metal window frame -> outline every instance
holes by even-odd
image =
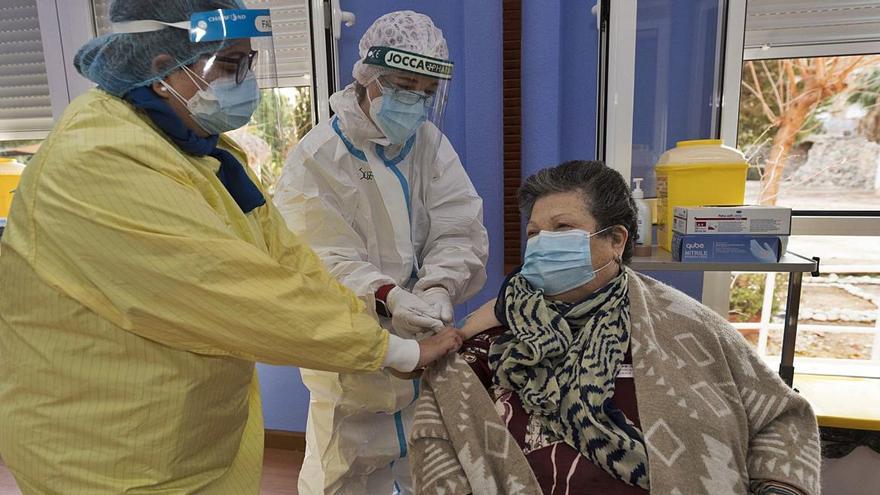
[[[880,53],[880,41],[846,43],[804,44],[763,48],[745,48],[746,0],[728,0],[723,73],[716,79],[721,81],[721,99],[718,135],[728,146],[736,147],[738,129],[742,66],[745,61],[785,58],[799,58],[825,56],[844,56],[871,53]],[[823,211],[794,211],[792,222],[792,235],[839,236],[880,236],[880,211],[865,211],[855,212],[836,210]],[[704,277],[703,303],[722,314],[728,312],[730,297],[730,273],[718,273]]]
[[[792,221],[792,235],[833,236],[880,236],[880,212],[875,212],[870,216],[849,216],[832,214],[824,215],[800,215],[794,211]],[[847,213],[834,211],[828,213]]]
[[[91,0],[37,0],[37,4],[44,47],[54,118],[58,119],[70,101],[94,86],[91,82],[79,75],[73,64],[74,57],[79,48],[95,35],[94,16]]]
[[[37,11],[46,72],[52,109],[52,120],[57,120],[70,101],[78,94],[88,88],[87,82],[78,75],[73,65],[73,57],[76,52],[89,38],[93,32],[93,20],[89,17],[92,11],[89,0],[36,0]],[[4,132],[0,139],[5,140],[20,140],[45,139],[52,129],[48,128],[39,130]]]
[[[600,39],[599,78],[599,107],[597,127],[597,158],[604,161],[612,168],[620,172],[629,184],[632,173],[632,146],[637,15],[637,0],[614,0],[612,8],[612,0],[600,0],[599,5]]]
[[[715,89],[715,114],[712,119],[712,137],[721,138],[726,146],[736,147],[736,137],[738,126],[741,75],[743,59],[742,54],[744,48],[747,0],[720,0],[719,5],[719,28],[717,32],[717,52],[719,59],[716,66]],[[702,303],[723,316],[727,315],[730,305],[730,272],[708,272],[703,275]]]
[[[669,39],[670,29],[668,24],[661,21],[659,17],[646,16],[648,18],[639,23],[636,29],[637,40],[639,33],[656,33],[657,40],[656,47],[656,63],[655,68],[657,76],[656,87],[656,95],[668,93],[669,65],[669,50],[670,43]],[[669,116],[665,109],[665,98],[655,98],[654,107],[653,138],[654,142],[666,142],[668,133],[668,126]]]
[[[717,136],[728,146],[735,147],[737,138],[741,87],[741,76],[743,61],[747,0],[728,0],[725,16],[726,22],[723,37],[718,40],[724,44],[724,59],[721,65],[723,71],[716,79],[722,85],[718,89],[720,96],[720,106],[715,109],[720,115],[718,132]]]
[[[336,44],[336,39],[332,30],[332,6],[329,0],[309,0],[312,31],[312,54],[313,66],[312,89],[313,93],[312,104],[313,123],[322,122],[330,119],[330,109],[329,98],[338,86],[338,58]]]
[[[830,43],[824,44],[802,44],[785,46],[755,47],[746,47],[743,51],[743,60],[761,60],[791,58],[802,58],[826,56],[846,56],[872,54],[880,53],[880,41],[864,41],[862,42]]]
[[[746,0],[729,0],[728,22],[723,80],[720,135],[726,145],[736,147],[738,128],[742,65],[747,61],[786,58],[801,58],[827,56],[846,56],[870,53],[880,53],[880,35],[877,41],[854,43],[800,44],[796,46],[781,46],[764,49],[748,49],[744,47],[746,13]],[[819,211],[796,211],[793,218],[792,235],[835,235],[830,232],[838,232],[842,235],[880,236],[880,210],[853,212],[842,210]],[[737,51],[743,54],[737,57]]]

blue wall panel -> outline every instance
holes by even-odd
[[[523,178],[544,168],[557,165],[565,160],[595,159],[596,143],[598,49],[598,33],[595,16],[590,11],[592,3],[575,0],[563,0],[556,2],[523,2],[522,79],[523,107]]]
[[[562,17],[561,2],[527,2],[523,3],[522,50],[522,174],[524,179],[541,169],[560,163],[561,154],[560,145],[562,86],[560,68],[562,59],[560,22]]]
[[[561,73],[561,117],[562,127],[560,133],[561,144],[560,161],[594,159],[596,151],[598,48],[599,39],[595,16],[591,13],[592,2],[584,2],[580,0],[562,0],[561,39],[563,58],[559,69]]]
[[[265,428],[292,431],[305,431],[309,397],[309,392],[302,382],[298,368],[274,366],[259,364],[257,365],[261,388]]]

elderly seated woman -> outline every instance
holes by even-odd
[[[505,280],[497,300],[475,312],[461,330],[469,340],[459,353],[425,371],[411,442],[413,472],[419,493],[672,494],[818,494],[820,450],[816,420],[807,402],[785,384],[722,317],[684,294],[626,267],[632,256],[637,214],[628,186],[619,173],[599,162],[568,162],[530,177],[519,191],[520,208],[528,220],[528,244],[522,269]]]

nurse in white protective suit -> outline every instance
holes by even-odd
[[[429,17],[408,10],[384,15],[369,28],[359,43],[360,59],[353,68],[355,82],[329,99],[336,116],[309,132],[289,157],[276,191],[275,201],[291,228],[309,243],[334,275],[375,309],[382,325],[401,337],[418,339],[453,323],[453,306],[474,295],[485,283],[488,240],[482,221],[482,204],[455,151],[439,127],[452,73],[446,41]],[[311,392],[307,437],[307,450],[299,481],[300,494],[337,493],[366,494],[412,493],[406,443],[419,390],[419,380],[400,379],[386,372],[354,375],[302,370],[303,380]]]

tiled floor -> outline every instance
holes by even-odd
[[[264,460],[264,468],[261,494],[266,495],[297,495],[296,482],[302,462],[303,456],[301,452],[273,449],[267,449]],[[21,495],[11,474],[0,460],[0,495]]]

